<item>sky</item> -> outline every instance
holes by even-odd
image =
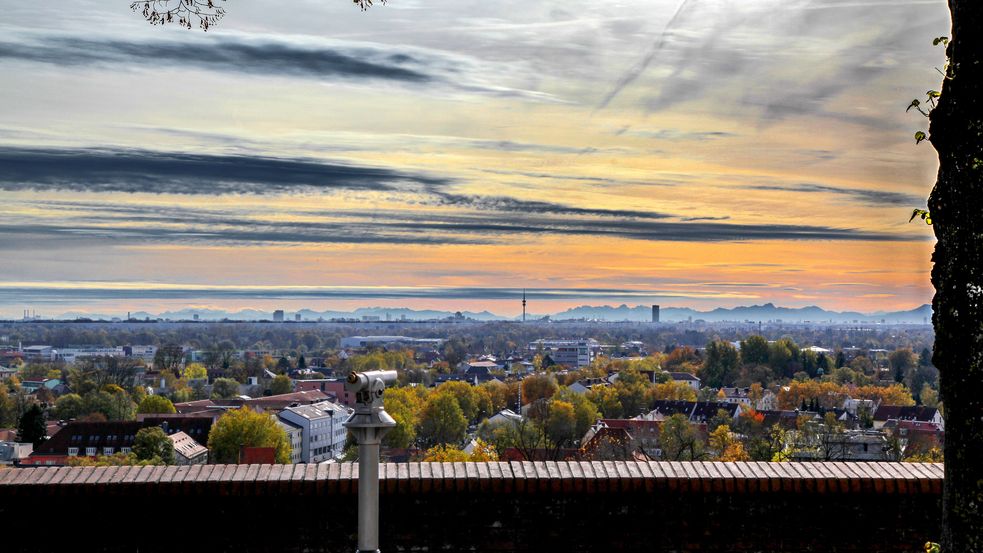
[[[0,316],[18,317],[28,308],[42,315],[166,310],[186,307],[335,310],[378,305],[518,314],[521,289],[529,289],[530,311],[545,313],[577,305],[656,304],[704,309],[766,303],[871,312],[908,309],[930,301],[931,228],[908,220],[913,208],[924,207],[938,164],[933,148],[911,137],[928,122],[904,107],[939,84],[944,55],[931,39],[948,34],[948,10],[942,0],[695,0],[555,1],[393,0],[364,12],[343,0],[227,0],[225,17],[208,32],[150,25],[123,0],[54,0],[5,5],[0,32]]]

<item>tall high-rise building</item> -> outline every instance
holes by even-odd
[[[652,305],[652,323],[656,323],[660,322],[660,306],[658,305]]]
[[[275,310],[273,314],[273,318],[274,322],[283,322],[284,320],[284,311],[282,310]]]

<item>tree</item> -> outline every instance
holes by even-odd
[[[456,445],[438,444],[426,450],[423,460],[425,462],[466,462],[470,460],[469,455]]]
[[[939,169],[936,182],[928,202],[932,225],[937,240],[933,257],[932,281],[936,291],[933,301],[933,322],[936,336],[932,361],[940,372],[940,391],[946,407],[945,466],[942,549],[947,552],[983,550],[983,426],[979,418],[983,407],[983,247],[983,129],[983,36],[978,30],[983,27],[983,3],[971,0],[948,0],[952,19],[951,40],[945,41],[948,60],[938,105],[930,113],[929,140],[939,155]]]
[[[71,393],[62,396],[57,399],[55,403],[55,413],[58,418],[64,420],[74,419],[84,414],[84,407],[83,398],[77,394]]]
[[[169,371],[179,377],[181,368],[184,363],[184,354],[182,346],[175,344],[168,344],[160,346],[155,353],[153,367],[160,372]]]
[[[32,443],[35,449],[39,447],[47,437],[46,426],[46,420],[43,409],[39,405],[35,403],[22,415],[18,423],[17,436],[18,442],[25,443]]]
[[[6,384],[0,381],[0,426],[5,428],[12,424],[16,421],[15,414],[15,401],[10,397]]]
[[[721,425],[709,434],[708,445],[715,455],[715,460],[720,461],[749,461],[750,457],[745,451],[742,444],[731,431],[729,426],[725,425]]]
[[[700,372],[700,376],[706,386],[717,388],[733,384],[738,376],[740,367],[740,354],[731,344],[717,340],[710,342],[707,346],[704,364]]]
[[[165,432],[159,427],[147,427],[137,431],[133,442],[132,451],[138,460],[150,461],[156,464],[165,464],[169,465],[174,463],[174,452],[173,443]]]
[[[597,408],[603,417],[608,418],[621,418],[624,411],[623,407],[620,401],[619,395],[613,386],[593,386],[585,395]]]
[[[247,407],[227,411],[213,425],[208,438],[208,447],[211,461],[218,463],[239,463],[241,448],[246,447],[274,448],[276,463],[290,463],[291,447],[287,434],[272,416],[255,412]]]
[[[270,386],[270,391],[273,395],[277,395],[289,393],[293,391],[293,382],[287,375],[277,375],[272,379]]]
[[[414,444],[417,436],[416,430],[426,398],[426,390],[420,386],[409,387],[387,388],[384,393],[383,400],[386,411],[396,422],[396,426],[389,431],[384,438],[384,444],[390,447],[405,448]]]
[[[642,375],[634,366],[619,371],[618,378],[613,386],[617,393],[619,401],[623,409],[623,416],[632,417],[641,414],[647,407],[647,400],[651,383],[647,376]]]
[[[511,398],[508,385],[498,380],[491,380],[480,385],[487,393],[491,401],[492,411],[497,412],[507,407]]]
[[[213,382],[211,398],[214,399],[228,399],[236,397],[239,393],[239,383],[233,379],[223,378],[218,378]]]
[[[888,359],[889,363],[895,382],[902,382],[909,371],[918,365],[918,357],[909,349],[897,349],[889,354]]]
[[[458,444],[463,441],[467,427],[467,420],[461,409],[457,400],[448,393],[433,393],[422,410],[418,435],[425,445],[430,446],[447,443]]]
[[[454,397],[457,401],[466,419],[470,422],[477,422],[480,417],[490,415],[492,408],[491,398],[483,388],[477,388],[466,382],[458,381],[448,381],[437,387],[436,393],[446,393]]]
[[[539,399],[548,399],[560,389],[554,376],[545,374],[536,374],[527,377],[522,380],[522,403],[527,404],[532,403]]]
[[[948,0],[952,19],[951,40],[944,40],[948,62],[938,104],[930,113],[929,140],[939,155],[939,169],[936,182],[928,202],[932,225],[937,240],[933,257],[932,282],[936,291],[933,301],[933,320],[935,339],[932,362],[940,370],[940,391],[946,407],[945,474],[943,495],[942,548],[947,552],[983,550],[983,425],[979,417],[983,410],[983,251],[983,110],[983,36],[983,3],[971,0]]]
[[[690,423],[686,416],[678,413],[668,418],[663,424],[660,435],[660,442],[663,460],[676,461],[696,461],[704,459],[704,444],[702,439]]]
[[[650,396],[652,400],[670,400],[695,401],[697,397],[696,391],[688,384],[682,381],[671,381],[653,385]]]
[[[137,409],[137,413],[146,414],[171,414],[177,412],[172,402],[165,397],[157,395],[148,395],[140,403]]]
[[[546,436],[554,446],[556,448],[561,448],[572,443],[581,436],[576,436],[577,426],[577,422],[574,407],[572,403],[559,400],[554,400],[549,403],[547,416],[544,425],[544,429]]]
[[[576,422],[576,426],[575,435],[577,440],[583,437],[589,429],[601,416],[596,406],[589,400],[585,394],[579,394],[567,388],[563,388],[554,396],[554,400],[560,400],[569,403],[573,405]]]
[[[182,372],[182,376],[184,380],[207,379],[208,377],[207,368],[203,365],[199,363],[191,363],[186,366]]]
[[[744,364],[750,364],[754,365],[767,364],[769,360],[769,345],[767,340],[763,337],[759,335],[752,335],[741,342],[741,359]]]
[[[924,383],[920,392],[919,397],[922,404],[927,407],[938,407],[939,403],[939,399],[938,392],[927,383]]]

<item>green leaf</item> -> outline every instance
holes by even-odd
[[[938,91],[930,90],[926,92],[927,97],[932,98],[938,98],[940,97],[940,93]]]
[[[916,108],[920,105],[920,101],[914,98],[908,107],[907,106],[906,113],[911,110],[909,109]]]
[[[917,144],[926,139],[927,137],[926,133],[922,131],[917,131],[914,135],[915,141],[916,139],[916,144]]]
[[[947,45],[950,39],[946,36],[942,36],[934,39],[932,44],[936,46],[940,44]]]

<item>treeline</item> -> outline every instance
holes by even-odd
[[[295,356],[303,353],[317,355],[328,354],[339,348],[341,338],[354,335],[380,334],[445,339],[441,352],[452,365],[470,355],[524,351],[528,343],[540,339],[594,338],[602,343],[616,345],[629,341],[640,341],[652,352],[669,352],[680,346],[701,347],[713,340],[738,341],[758,333],[768,340],[789,339],[799,344],[815,345],[834,350],[847,347],[866,349],[910,349],[917,352],[931,347],[934,337],[930,329],[901,327],[852,329],[847,327],[799,326],[779,328],[765,328],[759,333],[755,326],[720,323],[695,327],[684,325],[610,324],[550,324],[498,322],[462,324],[352,324],[332,323],[310,324],[198,323],[194,324],[158,323],[38,323],[0,324],[0,332],[7,337],[7,344],[44,344],[59,348],[82,345],[108,346],[125,345],[185,345],[197,350],[273,350]]]

